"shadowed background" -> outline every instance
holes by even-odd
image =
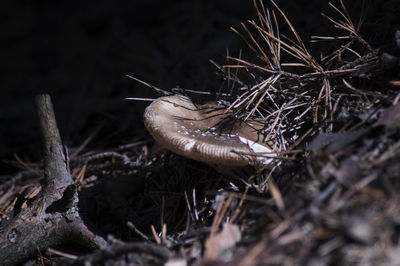
[[[36,94],[46,92],[52,95],[58,121],[65,142],[73,146],[79,145],[98,125],[106,125],[108,132],[130,130],[132,137],[144,131],[141,121],[142,112],[147,103],[123,101],[124,97],[156,97],[155,92],[124,76],[129,74],[162,88],[169,89],[178,86],[188,89],[203,90],[218,90],[221,79],[215,74],[216,70],[209,62],[210,58],[223,65],[227,47],[234,56],[245,46],[244,42],[230,30],[230,26],[239,27],[240,22],[255,18],[252,1],[202,0],[186,0],[164,1],[159,0],[110,2],[106,1],[26,1],[11,1],[0,10],[0,30],[2,37],[0,44],[0,84],[1,88],[0,107],[0,158],[8,158],[15,152],[23,158],[30,148],[33,152],[39,143],[32,101]],[[309,36],[313,34],[328,35],[331,28],[320,16],[321,12],[328,12],[327,2],[323,1],[281,1],[280,5],[300,33]],[[382,41],[387,39],[399,25],[395,15],[396,1],[384,1],[380,4],[369,4],[369,17],[373,19],[365,24],[367,34],[374,32],[372,38],[376,44],[383,45]],[[9,165],[1,162],[1,174],[14,171]],[[383,24],[387,26],[374,31],[374,26]],[[360,6],[351,7],[356,13],[360,13]],[[252,57],[250,53],[244,53],[245,58]]]

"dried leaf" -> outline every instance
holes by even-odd
[[[223,252],[230,248],[234,247],[239,240],[240,242],[241,236],[241,232],[238,226],[233,224],[225,223],[221,232],[209,237],[206,241],[205,245],[205,249],[204,260],[214,260],[221,256]]]

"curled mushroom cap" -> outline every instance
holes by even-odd
[[[238,166],[243,166],[254,163],[269,164],[271,159],[264,156],[256,156],[263,154],[269,156],[273,156],[274,149],[271,146],[261,142],[258,132],[260,128],[250,123],[236,123],[224,127],[218,126],[226,115],[221,107],[216,104],[207,104],[199,106],[195,106],[188,97],[179,95],[160,97],[146,108],[144,115],[144,123],[149,132],[160,145],[180,155],[199,161],[211,164],[215,164],[235,167]]]

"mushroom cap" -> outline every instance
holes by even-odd
[[[273,148],[269,145],[258,142],[261,138],[258,132],[261,127],[250,123],[240,123],[236,122],[224,127],[219,126],[226,115],[225,110],[216,104],[207,104],[199,106],[195,106],[189,98],[179,95],[160,97],[147,107],[144,113],[144,123],[149,132],[160,145],[178,154],[192,159],[210,164],[214,164],[234,167],[239,166],[244,166],[254,163],[269,164],[273,159],[255,155],[255,153],[273,156]]]

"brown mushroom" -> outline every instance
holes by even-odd
[[[228,125],[223,125],[222,123],[226,117],[225,108],[222,108],[216,104],[207,104],[199,106],[195,106],[189,98],[179,95],[173,95],[159,98],[146,108],[144,115],[144,122],[147,129],[158,143],[162,146],[176,153],[189,158],[207,163],[234,167],[243,166],[254,163],[269,164],[272,160],[270,157],[274,155],[274,149],[261,140],[259,133],[261,127],[256,125],[255,120],[250,123],[243,123],[235,122]]]

